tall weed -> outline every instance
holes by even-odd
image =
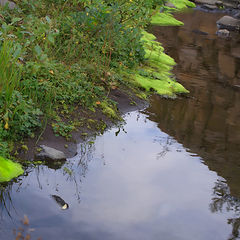
[[[5,40],[7,41],[4,41],[0,49],[0,93],[2,98],[4,95],[4,107],[3,111],[7,112],[9,107],[11,103],[14,90],[16,90],[19,85],[20,79],[20,71],[18,67],[17,66],[17,60],[20,52],[13,48],[13,44],[9,41]]]

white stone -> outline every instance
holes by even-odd
[[[44,158],[54,160],[65,160],[66,158],[65,154],[63,152],[50,147],[44,146],[46,145],[41,145],[40,147],[42,148],[42,152],[41,152],[38,154],[37,155],[38,158]]]

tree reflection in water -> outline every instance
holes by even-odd
[[[6,185],[8,184],[1,184],[0,187],[0,214],[2,219],[3,217],[3,212],[6,212],[9,217],[11,217],[11,210],[14,209],[13,202],[12,204],[11,194],[12,184]]]
[[[240,239],[240,199],[232,196],[230,192],[230,190],[227,184],[224,180],[220,179],[215,183],[215,185],[213,189],[213,196],[212,201],[210,205],[210,208],[213,213],[217,212],[221,212],[225,211],[229,212],[233,212],[234,216],[233,218],[228,219],[228,224],[232,224],[232,233],[228,240],[231,240]]]
[[[94,146],[93,138],[87,142],[80,145],[78,154],[74,157],[60,166],[56,169],[51,166],[48,166],[48,162],[46,162],[46,165],[33,166],[29,166],[25,171],[24,176],[19,178],[15,181],[7,182],[9,183],[0,184],[0,216],[3,220],[8,215],[11,219],[13,215],[18,214],[18,209],[15,208],[12,199],[14,192],[20,192],[32,186],[28,183],[36,179],[36,183],[35,187],[44,190],[49,184],[57,193],[61,187],[58,181],[63,179],[67,182],[72,182],[75,188],[75,197],[80,203],[81,187],[82,182],[86,175],[88,171],[88,166],[91,161],[93,157]],[[48,196],[51,197],[51,195]]]
[[[162,150],[158,153],[156,159],[159,160],[160,160],[160,159],[165,157],[167,153],[172,151],[171,149],[171,145],[172,145],[177,142],[176,141],[173,137],[166,135],[162,135],[164,136],[156,136],[154,140],[152,141],[155,143],[159,143],[159,146],[160,144]]]

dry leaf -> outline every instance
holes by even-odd
[[[7,121],[4,126],[4,127],[7,131],[9,129],[9,125]]]

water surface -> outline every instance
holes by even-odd
[[[175,70],[177,78],[191,91],[190,98],[180,98],[175,101],[160,98],[156,96],[152,98],[150,107],[144,110],[130,113],[125,116],[125,124],[115,127],[98,137],[78,146],[78,155],[68,161],[59,169],[55,170],[45,166],[29,169],[27,174],[19,179],[18,183],[9,184],[1,194],[0,239],[8,240],[13,239],[12,229],[21,226],[20,220],[26,214],[30,221],[31,234],[34,238],[68,240],[103,240],[189,240],[214,240],[239,239],[240,213],[240,176],[240,130],[239,126],[240,94],[236,83],[239,79],[239,59],[232,49],[238,48],[237,40],[222,40],[216,38],[214,25],[206,21],[206,16],[216,20],[219,16],[196,12],[178,15],[178,18],[188,23],[183,27],[157,28],[152,29],[172,57],[179,63]],[[50,195],[57,195],[70,205],[67,210],[62,210]],[[202,34],[192,32],[196,28],[208,34]]]
[[[151,30],[163,44],[168,54],[174,58],[178,64],[174,72],[177,78],[185,87],[191,91],[190,98],[180,98],[175,101],[164,100],[157,97],[154,98],[148,112],[151,120],[158,122],[158,126],[165,132],[173,136],[186,147],[197,153],[202,157],[209,168],[215,171],[228,180],[233,195],[240,198],[240,86],[240,36],[238,33],[230,39],[221,39],[216,36],[216,21],[224,14],[208,13],[200,11],[194,11],[187,14],[178,14],[177,18],[186,24],[182,27],[155,28]]]

